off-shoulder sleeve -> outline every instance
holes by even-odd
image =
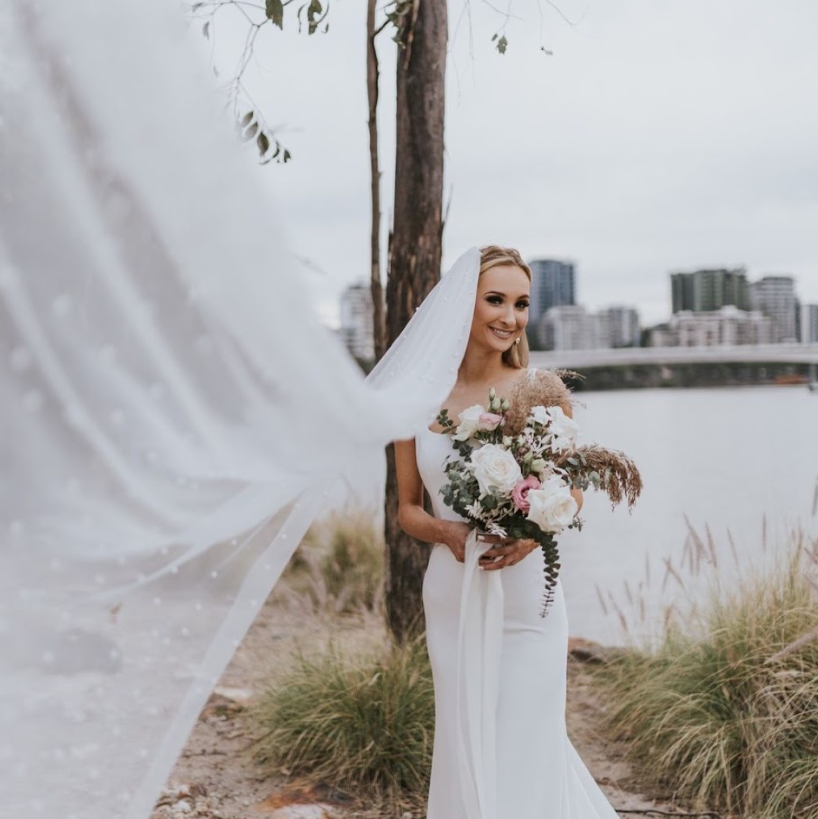
[[[510,399],[510,406],[505,425],[506,434],[513,435],[518,434],[524,427],[526,418],[531,407],[538,405],[547,407],[556,405],[573,408],[574,402],[571,392],[558,373],[551,370],[541,370],[532,368],[528,377],[518,384]]]

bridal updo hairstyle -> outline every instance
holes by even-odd
[[[501,265],[514,265],[523,270],[531,283],[532,280],[532,272],[530,268],[523,260],[520,254],[516,249],[492,245],[480,247],[481,256],[480,275],[493,267]],[[516,368],[524,368],[528,366],[529,360],[529,347],[527,335],[524,331],[518,344],[513,344],[510,349],[502,354],[503,361],[509,366]]]

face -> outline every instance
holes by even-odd
[[[488,270],[479,277],[476,303],[470,335],[470,343],[502,352],[512,347],[523,333],[528,321],[528,311],[530,296],[530,282],[525,272],[517,266],[509,264],[496,266]]]

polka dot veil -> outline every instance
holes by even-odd
[[[282,217],[262,186],[253,159],[238,143],[177,8],[161,0],[133,4],[11,0],[0,9],[0,462],[0,801],[10,817],[146,818],[208,696],[310,522],[326,510],[334,487],[361,457],[429,423],[453,384],[467,339],[479,266],[479,250],[466,251],[419,309],[402,336],[367,379],[312,313],[297,264],[281,233]]]

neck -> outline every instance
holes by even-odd
[[[469,344],[458,371],[458,381],[462,384],[466,385],[483,383],[487,380],[494,380],[507,370],[508,366],[502,361],[502,353],[495,350],[475,348]]]

